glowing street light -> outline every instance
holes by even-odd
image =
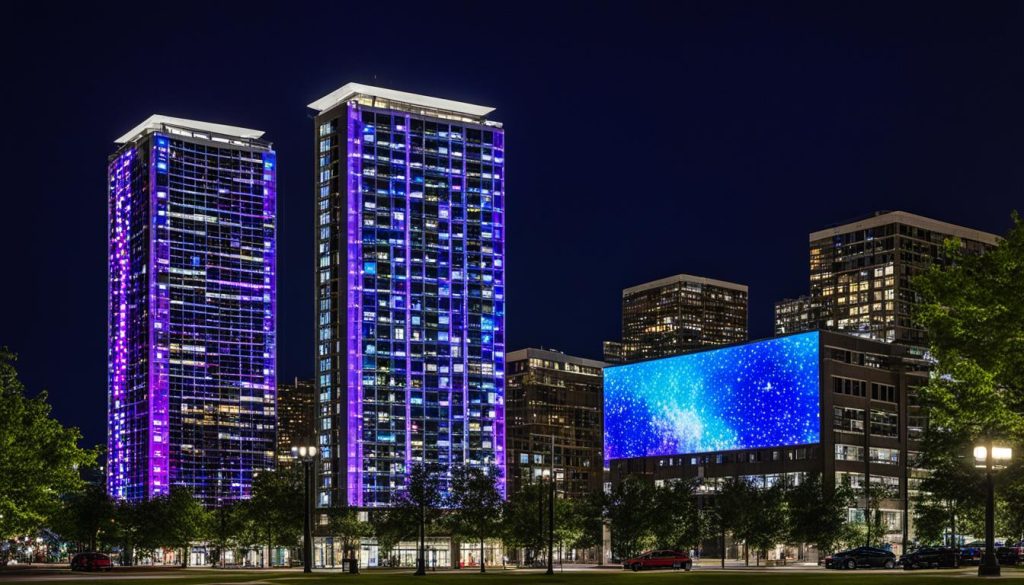
[[[304,573],[310,573],[312,568],[312,541],[311,526],[312,508],[311,485],[311,466],[317,454],[317,447],[312,445],[291,446],[291,453],[302,462],[304,471],[304,495],[305,499],[304,514],[304,532],[303,553]]]
[[[994,446],[990,440],[984,445],[975,446],[973,452],[977,467],[985,468],[987,489],[985,525],[985,535],[986,549],[978,571],[979,576],[998,576],[1002,573],[995,552],[994,539],[994,493],[993,470],[1005,467],[1012,457],[1012,449],[1008,447],[1002,447]]]

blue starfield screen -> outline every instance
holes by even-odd
[[[817,443],[820,439],[819,378],[819,337],[817,331],[609,368],[604,369],[604,402],[605,458],[610,459],[679,454]]]

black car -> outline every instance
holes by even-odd
[[[1021,563],[1021,546],[1003,546],[996,548],[996,556],[1000,565],[1008,565],[1012,566]]]
[[[836,569],[854,569],[864,567],[868,568],[873,567],[890,569],[895,568],[897,564],[895,554],[887,550],[871,547],[860,547],[850,550],[839,552],[825,558],[825,567]]]
[[[905,555],[901,559],[901,563],[906,570],[926,568],[955,568],[959,567],[960,555],[956,549],[945,547],[923,547]]]

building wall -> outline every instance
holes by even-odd
[[[807,295],[794,299],[786,299],[776,302],[774,308],[774,335],[783,335],[813,330],[821,328],[820,309],[815,301],[811,300]]]
[[[275,155],[268,143],[216,136],[165,126],[161,131],[144,133],[125,145],[112,157],[110,167],[110,360],[108,492],[118,499],[138,500],[166,493],[170,485],[185,485],[208,507],[248,496],[254,471],[273,468],[276,377]]]
[[[745,286],[680,275],[623,290],[622,305],[622,350],[625,361],[635,361],[667,356],[705,347],[740,342],[747,339],[747,291]]]
[[[420,463],[445,469],[462,464],[484,468],[504,466],[504,134],[498,124],[423,113],[422,109],[361,95],[321,112],[315,119],[317,237],[316,241],[318,440],[323,455],[317,481],[317,505],[386,506],[413,466]]]
[[[301,380],[297,378],[292,382],[279,384],[277,395],[277,429],[276,458],[278,467],[289,466],[296,462],[297,458],[290,452],[293,446],[314,444],[315,432],[315,416],[314,405],[315,383],[311,380]]]
[[[508,353],[507,359],[507,468],[509,493],[513,493],[528,484],[550,476],[553,464],[557,488],[570,498],[583,497],[602,488],[602,362],[571,356],[550,350],[527,349]]]
[[[998,242],[998,236],[901,212],[885,212],[860,221],[810,234],[810,297],[822,310],[823,327],[881,341],[924,347],[928,344],[924,331],[913,322],[912,311],[918,299],[911,280],[933,264],[945,262],[944,240],[955,237],[960,238],[963,247],[970,252],[981,252]]]
[[[660,482],[683,478],[699,480],[698,495],[703,505],[712,505],[717,486],[726,478],[740,476],[766,487],[785,477],[790,481],[799,481],[801,473],[820,473],[826,482],[842,481],[847,477],[855,487],[871,482],[892,488],[877,505],[895,525],[883,536],[884,540],[903,545],[905,527],[908,538],[913,539],[912,524],[906,514],[916,487],[914,479],[924,473],[914,467],[921,446],[918,440],[923,422],[921,409],[916,403],[916,389],[927,382],[927,369],[903,347],[830,332],[820,332],[820,442],[806,445],[783,445],[753,449],[614,459],[609,462],[609,480],[615,484],[628,475],[638,475]],[[867,503],[862,492],[850,514],[862,514]],[[876,461],[869,461],[865,454],[873,454]]]

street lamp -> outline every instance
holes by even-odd
[[[993,471],[1003,467],[1012,457],[1012,449],[1008,447],[998,447],[993,445],[992,441],[988,440],[986,445],[976,446],[973,453],[976,461],[976,467],[983,467],[986,472],[987,495],[986,500],[985,533],[986,548],[978,572],[979,576],[999,576],[1001,572],[999,563],[995,553],[994,520],[994,490]]]
[[[311,445],[291,446],[291,453],[302,462],[304,471],[304,495],[305,501],[304,524],[303,559],[305,573],[310,573],[312,569],[312,539],[311,526],[312,508],[311,485],[311,466],[317,454],[317,447]]]

